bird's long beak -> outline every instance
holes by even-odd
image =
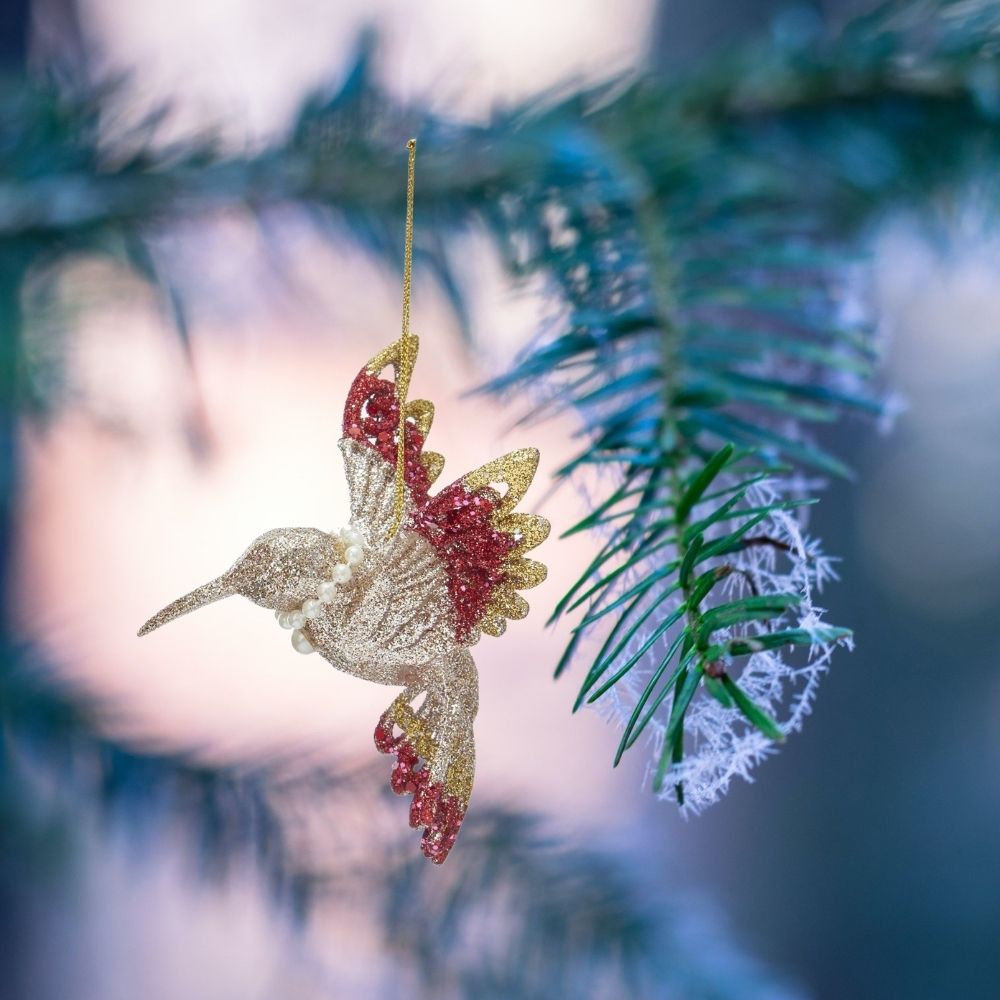
[[[229,573],[215,579],[173,602],[152,616],[138,631],[138,636],[143,636],[182,615],[235,593],[235,589],[230,581]]]

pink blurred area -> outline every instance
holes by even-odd
[[[108,70],[135,70],[136,109],[170,99],[173,127],[180,131],[210,127],[235,140],[259,141],[284,129],[304,92],[336,80],[346,67],[362,30],[373,29],[379,40],[375,64],[381,81],[391,94],[452,117],[483,119],[494,106],[525,100],[545,90],[583,79],[607,78],[635,67],[644,57],[656,5],[650,0],[567,0],[460,3],[444,0],[409,3],[400,0],[330,3],[319,0],[292,0],[278,5],[270,0],[145,0],[140,5],[119,0],[84,0],[88,31]]]

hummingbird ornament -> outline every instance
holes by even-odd
[[[350,495],[350,523],[337,534],[313,528],[282,528],[263,533],[227,572],[162,609],[139,629],[140,637],[181,615],[236,593],[274,612],[279,625],[291,630],[292,646],[300,653],[318,652],[337,668],[365,680],[403,688],[378,721],[374,734],[376,749],[395,758],[389,782],[397,794],[411,794],[410,826],[423,829],[421,850],[433,863],[442,864],[454,844],[472,793],[475,758],[473,726],[478,707],[478,678],[470,649],[482,635],[502,636],[507,621],[525,618],[529,605],[519,593],[544,581],[546,566],[524,555],[549,535],[547,520],[515,509],[532,482],[539,456],[535,448],[520,449],[490,462],[432,495],[430,489],[445,464],[442,455],[423,450],[435,409],[429,401],[405,400],[419,344],[409,330],[409,316],[415,140],[409,142],[402,336],[367,364],[353,381],[347,397],[340,443]]]

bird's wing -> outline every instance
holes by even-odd
[[[444,861],[455,841],[469,803],[474,777],[475,757],[473,725],[478,706],[478,683],[475,665],[468,650],[458,648],[426,668],[393,702],[380,719],[375,731],[375,745],[381,752],[395,756],[389,782],[396,794],[413,794],[410,809],[410,826],[424,829],[421,844],[424,855],[438,865]],[[425,694],[419,708],[413,708],[413,702]]]
[[[399,405],[394,382],[381,377],[385,368],[399,364],[399,346],[398,341],[374,357],[355,378],[349,390],[344,412],[343,427],[344,438],[359,442],[378,453],[391,469],[395,470],[399,424]],[[441,455],[422,450],[433,420],[435,406],[427,400],[413,400],[405,403],[406,424],[405,439],[405,481],[411,510],[426,504],[430,487],[441,471],[445,461]],[[390,524],[392,514],[390,490]]]
[[[370,542],[364,560],[353,568],[353,586],[343,589],[337,615],[323,616],[309,623],[309,629],[325,656],[333,656],[342,669],[363,677],[370,670],[372,679],[381,681],[405,667],[417,667],[455,647],[454,622],[448,575],[432,546],[416,532],[403,530],[386,537],[393,518],[393,470],[377,454],[352,440],[340,442],[351,491],[352,524],[361,529]]]
[[[550,526],[543,517],[514,510],[530,485],[539,462],[536,448],[516,450],[466,475],[431,497],[429,490],[444,464],[443,456],[422,449],[433,419],[434,405],[423,399],[406,403],[405,457],[406,511],[402,528],[417,532],[431,544],[446,570],[454,616],[455,640],[463,645],[474,645],[482,632],[497,636],[505,632],[506,620],[526,617],[529,605],[518,592],[540,584],[546,577],[546,566],[524,555],[546,539]],[[355,379],[349,392],[344,417],[344,454],[356,449],[345,445],[349,439],[382,457],[384,472],[360,471],[361,463],[348,461],[347,471],[351,493],[352,519],[364,525],[372,542],[387,535],[393,520],[394,479],[400,411],[394,384],[381,376],[386,368],[399,362],[398,342],[372,359]]]
[[[514,510],[531,483],[540,457],[536,449],[525,447],[487,463],[443,489],[412,515],[415,529],[432,543],[447,569],[449,590],[456,617],[456,638],[464,645],[474,645],[482,632],[496,637],[504,633],[507,619],[524,619],[530,608],[518,591],[536,586],[546,578],[545,564],[525,557],[525,553],[545,540],[550,530],[549,522],[540,516]]]

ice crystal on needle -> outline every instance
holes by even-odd
[[[801,602],[791,605],[782,617],[763,623],[750,622],[713,636],[716,643],[767,634],[783,628],[808,632],[809,644],[760,650],[747,656],[737,676],[741,688],[776,721],[783,734],[798,731],[811,708],[820,677],[829,664],[838,632],[830,630],[823,620],[824,610],[813,602],[824,582],[835,577],[831,559],[822,553],[818,540],[807,537],[795,513],[778,510],[762,522],[763,533],[775,543],[746,548],[731,558],[733,571],[726,581],[725,596],[730,599],[750,593],[798,593]],[[689,747],[683,761],[674,766],[670,784],[663,787],[659,795],[675,797],[677,784],[684,788],[684,807],[694,813],[720,798],[734,775],[750,780],[750,770],[774,749],[774,742],[751,723],[737,707],[727,707],[711,696],[694,699],[686,717]],[[778,502],[781,494],[772,481],[756,486],[748,495],[750,506],[759,507]],[[651,734],[657,758],[662,750],[664,725],[657,723]],[[726,669],[732,669],[732,660],[726,661]]]

